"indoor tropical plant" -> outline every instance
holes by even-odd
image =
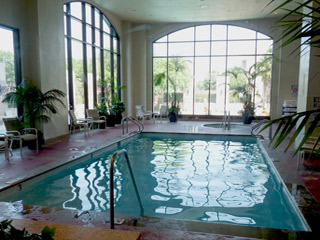
[[[8,103],[15,105],[23,109],[23,114],[18,118],[22,123],[24,127],[39,128],[39,124],[46,123],[50,121],[51,119],[49,114],[54,114],[58,113],[58,109],[55,103],[58,103],[65,106],[61,99],[65,94],[61,91],[57,89],[53,89],[48,91],[44,93],[29,79],[24,79],[21,83],[12,90],[6,93],[2,101]],[[39,137],[39,147],[43,142],[43,137]]]
[[[246,103],[248,102],[244,103],[243,108],[240,112],[242,116],[243,120],[243,123],[246,124],[251,124],[251,123],[254,118],[254,110],[253,103],[250,102]]]
[[[115,97],[112,101],[111,110],[114,114],[115,112],[116,118],[116,123],[119,124],[121,123],[122,117],[122,113],[125,111],[126,107],[124,102],[119,99],[120,98]]]
[[[284,10],[287,13],[278,21],[277,26],[283,29],[278,41],[282,41],[282,46],[288,45],[298,40],[302,43],[300,45],[296,50],[305,49],[302,45],[308,45],[316,48],[320,48],[320,11],[319,7],[320,1],[316,0],[308,0],[300,2],[292,0],[287,0],[272,11],[274,12],[280,9]],[[306,130],[303,137],[300,141],[294,154],[296,154],[313,134],[320,130],[320,109],[298,112],[299,113],[269,121],[261,131],[275,123],[279,124],[275,134],[272,140],[274,148],[278,147],[289,134],[293,130],[293,134],[286,149],[287,151],[290,147],[304,129],[306,126]],[[320,140],[320,134],[317,135],[314,145],[313,152]],[[286,7],[294,2],[297,6],[292,10]],[[309,13],[304,13],[303,8],[308,9]],[[305,17],[311,19],[311,21],[304,21]],[[271,0],[269,4],[270,4],[276,0]],[[320,154],[320,148],[316,153]],[[302,37],[305,41],[301,42]]]

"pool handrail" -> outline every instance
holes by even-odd
[[[262,119],[262,120],[258,122],[258,123],[253,126],[252,125],[251,132],[252,137],[253,136],[258,136],[254,134],[254,131],[260,127],[268,121],[267,119]]]
[[[230,111],[228,111],[228,115],[227,116],[227,111],[224,111],[224,116],[222,120],[222,128],[225,130],[230,130]]]
[[[139,129],[140,130],[136,131],[137,130],[130,132],[130,134],[133,133],[140,133],[144,130],[144,126],[143,123],[142,123],[132,116],[130,115],[128,116],[123,118],[121,122],[122,126],[122,134],[125,134],[124,127],[125,121],[126,123],[126,130],[128,134],[128,124],[129,120],[137,125]]]
[[[128,167],[131,177],[136,195],[139,203],[140,209],[140,214],[142,217],[144,213],[144,209],[143,207],[138,189],[136,183],[131,166],[129,159],[129,157],[127,151],[126,152],[125,148],[114,153],[111,160],[110,165],[110,170],[109,168],[110,176],[110,190],[109,188],[110,196],[110,229],[114,229],[114,163],[118,154],[124,153]]]

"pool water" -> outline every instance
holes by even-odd
[[[252,137],[184,135],[180,134],[174,135],[157,135],[145,134],[126,143],[119,144],[119,149],[123,148],[127,150],[141,197],[145,216],[194,220],[198,221],[226,223],[293,230],[306,230],[307,228],[301,216],[287,194],[282,183],[276,176],[271,169],[268,161],[256,139]],[[112,149],[95,158],[80,163],[70,168],[66,169],[0,199],[4,201],[21,201],[25,204],[97,211],[109,211],[109,162],[112,155],[117,149]],[[139,215],[140,209],[124,157],[119,156],[116,162],[114,183],[115,197],[115,212],[119,213]]]

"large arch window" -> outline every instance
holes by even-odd
[[[0,25],[0,87],[0,131],[5,129],[2,118],[9,117],[16,117],[18,112],[17,110],[17,106],[11,105],[6,103],[2,103],[2,99],[7,92],[21,82],[21,70],[20,55],[19,30]]]
[[[254,104],[256,116],[268,116],[270,111],[271,72],[272,60],[272,48],[273,40],[269,37],[256,31],[240,27],[228,25],[200,25],[179,30],[164,36],[157,40],[153,44],[153,108],[156,112],[162,104],[170,106],[173,100],[179,101],[182,115],[223,115],[225,111],[229,111],[233,115],[238,115],[245,101],[249,101]]]
[[[103,13],[92,5],[82,2],[72,2],[64,5],[65,39],[67,66],[67,71],[69,107],[74,110],[77,117],[85,117],[85,109],[92,108],[97,104],[106,101],[115,87],[120,85],[120,59],[119,38],[117,32]]]

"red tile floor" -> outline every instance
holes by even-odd
[[[0,189],[5,187],[28,176],[36,175],[53,167],[104,146],[117,141],[123,138],[121,126],[99,130],[94,130],[89,133],[81,132],[63,137],[58,141],[47,145],[37,153],[36,151],[28,149],[24,146],[23,154],[21,158],[18,150],[14,150],[14,156],[10,157],[9,161],[4,160],[4,154],[0,154]],[[292,156],[292,151],[283,152],[284,146],[280,146],[277,150],[272,150],[268,145],[268,139],[263,144],[268,152],[280,174],[284,181],[291,186],[301,185],[305,184],[308,188],[319,189],[319,182],[309,185],[308,181],[319,177],[318,173],[312,172],[303,169],[296,171],[296,158]],[[202,126],[207,122],[180,121],[177,123],[169,123],[164,121],[154,123],[146,122],[144,131],[157,132],[168,132],[202,134],[223,134],[250,135],[250,128],[237,129],[227,130],[210,128]],[[240,239],[249,239],[240,237],[233,236],[231,231],[225,235],[220,235],[209,233],[200,233],[176,230],[167,230],[156,228],[149,228],[122,226],[122,229],[138,231],[142,232],[141,239]],[[309,216],[311,220],[317,219],[318,215],[311,214],[314,210],[314,205],[306,207],[302,207],[305,215]],[[315,224],[306,219],[314,232],[317,232]],[[298,193],[295,198],[302,202],[299,188]],[[135,130],[136,126],[130,124],[129,131]],[[267,138],[269,133],[264,131],[263,135]],[[313,235],[302,235],[305,239]],[[307,176],[313,176],[310,180]],[[295,193],[297,188],[293,186]],[[316,210],[316,214],[320,213]],[[310,201],[313,201],[312,196]]]

